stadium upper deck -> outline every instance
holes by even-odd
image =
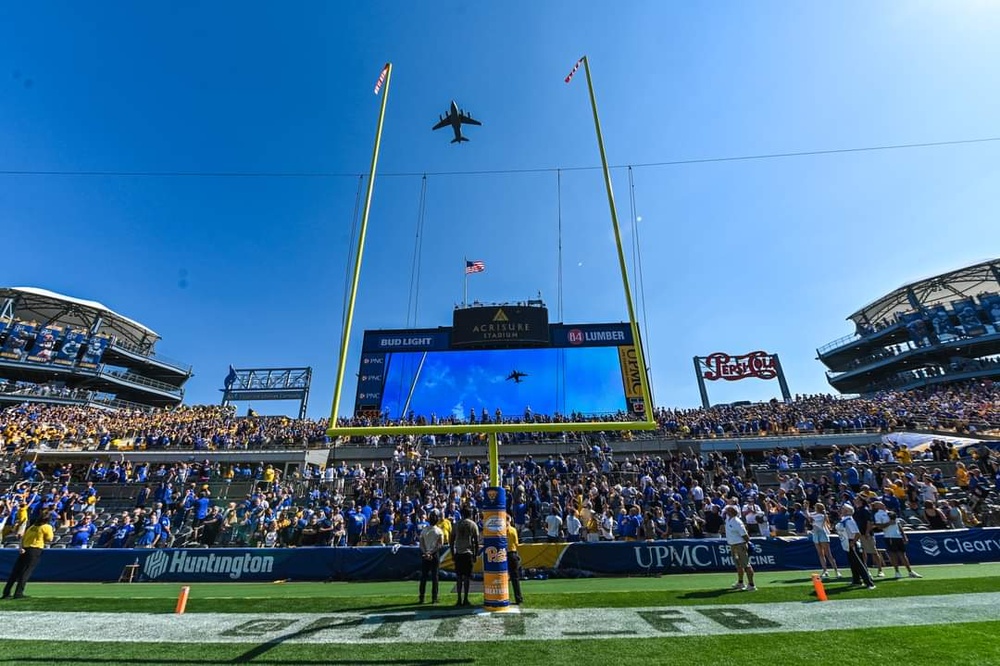
[[[154,351],[160,336],[142,324],[111,310],[99,302],[79,299],[36,288],[0,288],[0,402],[22,401],[26,392],[36,401],[113,406],[167,406],[179,404],[183,399],[183,385],[192,374],[191,366],[163,357]]]
[[[829,384],[843,393],[868,393],[889,389],[903,390],[970,379],[1000,377],[1000,259],[993,259],[908,284],[883,296],[848,317],[855,325],[857,332],[818,348],[818,357],[831,371],[827,373]]]

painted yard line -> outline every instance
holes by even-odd
[[[32,641],[59,641],[70,637],[75,641],[218,643],[280,642],[323,644],[405,643],[475,641],[601,638],[628,635],[638,638],[773,632],[815,632],[825,630],[943,624],[1000,620],[1000,593],[948,595],[887,599],[874,598],[815,603],[794,602],[672,607],[559,609],[523,609],[518,613],[497,613],[429,608],[414,612],[302,614],[229,614],[149,615],[149,622],[129,624],[128,631],[122,631],[122,614],[16,611],[16,602],[4,602],[4,621],[0,626],[0,640],[16,640],[30,636]]]

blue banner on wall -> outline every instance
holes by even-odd
[[[87,332],[78,330],[69,330],[66,334],[62,344],[53,361],[54,364],[61,365],[73,365],[76,361],[80,351],[86,340]]]
[[[559,561],[558,568],[574,568],[609,575],[725,571],[734,570],[730,549],[724,539],[685,539],[671,541],[575,543],[568,546]],[[806,569],[816,567],[816,553],[812,543],[805,539],[756,539],[752,540],[750,557],[752,566],[759,570]]]
[[[139,564],[139,580],[162,582],[224,582],[228,581],[267,582],[284,579],[302,581],[353,580],[398,580],[407,578],[420,570],[419,548],[395,547],[262,549],[233,548],[219,549],[46,549],[32,577],[34,581],[64,582],[77,581],[117,581],[127,565]],[[0,580],[8,577],[18,553],[17,549],[3,549],[0,553]]]
[[[30,342],[35,336],[36,325],[32,323],[17,322],[8,330],[7,337],[0,351],[0,357],[14,359],[19,361],[24,359],[29,347]]]
[[[354,548],[309,547],[290,549],[46,549],[31,580],[42,582],[94,582],[117,581],[127,565],[139,565],[139,580],[165,582],[268,582],[276,580],[315,581],[405,580],[420,572],[419,548],[389,546]],[[556,568],[585,570],[600,575],[734,571],[734,565],[728,548],[723,539],[686,539],[669,541],[577,543],[566,544],[556,563]],[[907,550],[912,565],[947,564],[1000,561],[1000,528],[974,528],[962,530],[924,531],[910,532]],[[752,539],[751,564],[758,570],[817,570],[819,561],[813,544],[807,537]],[[17,549],[1,549],[0,554],[0,581],[7,578],[18,555]],[[831,539],[831,551],[842,568],[848,565],[838,539]]]
[[[918,565],[944,564],[995,561],[1000,560],[1000,528],[974,528],[965,530],[918,531],[908,533],[907,555],[912,564]]]
[[[722,539],[686,539],[668,541],[579,543],[569,544],[559,559],[557,567],[584,570],[603,575],[727,571],[735,570],[728,547]],[[920,565],[1000,561],[1000,528],[974,528],[963,530],[909,532],[907,550],[911,564]],[[757,570],[812,570],[818,568],[818,557],[810,538],[752,539],[751,563]],[[831,551],[840,566],[848,567],[846,554],[836,538],[831,540]],[[879,548],[885,547],[879,534],[876,539]]]
[[[100,364],[104,351],[110,345],[110,340],[104,336],[94,336],[88,341],[86,349],[78,364],[82,367],[94,369]]]
[[[47,363],[53,360],[55,356],[55,348],[63,334],[63,328],[57,325],[51,324],[42,328],[37,334],[33,345],[27,358],[28,361],[39,363]]]

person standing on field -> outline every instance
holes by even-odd
[[[755,591],[754,572],[749,560],[750,537],[745,524],[739,517],[740,509],[734,505],[728,505],[725,509],[725,534],[736,568],[738,580],[731,588],[740,591],[746,590]],[[746,573],[747,585],[744,585],[744,573]]]
[[[864,585],[869,589],[875,589],[875,585],[859,551],[861,534],[857,524],[853,518],[854,508],[851,504],[846,503],[841,507],[840,514],[841,518],[837,525],[836,530],[841,540],[841,544],[847,555],[852,573],[852,585]]]
[[[453,528],[451,543],[451,552],[457,577],[456,589],[458,598],[455,606],[466,606],[471,605],[468,599],[471,581],[474,560],[479,551],[480,540],[478,526],[471,518],[472,512],[469,507],[462,507],[461,512],[462,520]]]
[[[516,527],[508,522],[507,529],[507,546],[508,568],[508,576],[514,592],[514,599],[516,604],[523,604],[523,599],[520,582],[521,568],[521,561],[519,551],[519,537]]]
[[[431,603],[435,605],[438,601],[439,583],[439,554],[445,543],[443,531],[437,526],[438,520],[437,512],[433,511],[428,517],[428,524],[421,532],[419,536],[419,544],[421,555],[421,574],[419,586],[419,603],[424,604],[425,594],[427,580],[431,579]]]
[[[829,519],[825,507],[822,503],[817,502],[813,507],[813,511],[807,514],[811,522],[811,528],[810,535],[817,552],[822,570],[821,577],[828,578],[827,562],[832,565],[837,578],[841,577],[837,563],[830,550]]]
[[[25,531],[22,537],[19,556],[15,562],[2,593],[2,599],[10,598],[12,588],[14,588],[13,599],[24,598],[24,589],[27,582],[40,560],[42,551],[47,543],[54,540],[54,531],[44,512],[40,512],[37,518]]]
[[[921,578],[923,577],[912,569],[906,552],[907,536],[903,529],[903,521],[896,516],[895,512],[887,511],[884,504],[879,501],[873,502],[875,524],[882,530],[890,563],[894,568],[896,578],[901,578],[900,564],[904,565],[910,578]]]

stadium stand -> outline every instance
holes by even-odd
[[[829,368],[828,381],[836,389],[844,393],[870,393],[886,389],[905,390],[970,380],[1000,377],[1000,259],[993,259],[911,283],[882,296],[848,317],[855,324],[855,333],[832,342],[817,350],[819,360]]]
[[[155,350],[161,337],[148,327],[95,301],[79,299],[32,287],[0,287],[0,404],[14,403],[29,395],[37,402],[97,406],[106,409],[138,409],[179,405],[183,400],[185,383],[193,374],[190,366],[163,356]]]
[[[464,443],[402,437],[331,443],[323,420],[236,416],[234,409],[214,406],[119,410],[27,402],[0,410],[1,475],[6,488],[0,498],[0,521],[8,546],[32,515],[48,510],[59,535],[56,547],[113,547],[241,545],[276,546],[412,543],[430,510],[453,518],[463,503],[479,504],[488,473],[483,448]],[[944,520],[948,526],[998,523],[996,490],[1000,468],[989,445],[960,449],[938,441],[917,456],[876,436],[863,444],[839,445],[835,435],[922,428],[950,434],[996,433],[1000,427],[1000,391],[989,381],[845,399],[829,396],[800,396],[791,402],[716,407],[708,410],[657,410],[660,432],[672,445],[643,452],[619,433],[530,441],[536,454],[504,455],[501,476],[509,491],[511,513],[525,540],[653,539],[716,534],[718,507],[738,502],[745,519],[764,536],[805,533],[809,508],[819,500],[832,509],[858,494],[882,500],[917,530]],[[808,449],[783,447],[783,435],[814,432],[818,444]],[[733,435],[754,446],[721,453],[704,444]],[[294,456],[301,451],[319,453],[321,462]],[[366,454],[349,462],[342,453],[353,449]]]

